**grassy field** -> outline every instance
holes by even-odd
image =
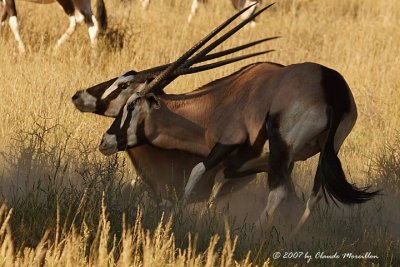
[[[316,62],[337,70],[345,77],[355,97],[359,113],[357,124],[341,149],[340,158],[349,179],[360,186],[370,185],[374,188],[383,189],[382,195],[365,205],[350,207],[321,204],[298,237],[289,238],[290,226],[285,220],[284,212],[275,220],[275,226],[262,237],[253,238],[253,219],[265,205],[267,190],[264,175],[244,189],[222,199],[215,213],[201,218],[198,214],[203,204],[194,205],[182,216],[169,220],[151,199],[144,183],[131,188],[130,181],[136,174],[125,154],[107,159],[96,150],[101,136],[112,120],[91,114],[82,114],[74,108],[70,100],[75,91],[88,87],[132,69],[139,70],[171,61],[235,11],[228,1],[213,1],[200,9],[190,25],[186,23],[191,1],[155,0],[146,11],[142,11],[139,1],[106,1],[109,17],[109,30],[100,38],[96,52],[90,48],[86,27],[81,25],[70,40],[56,52],[52,48],[67,26],[68,19],[57,5],[39,5],[17,2],[21,34],[28,50],[25,55],[20,55],[9,27],[1,27],[0,42],[0,176],[0,191],[3,205],[0,211],[0,265],[5,266],[61,266],[127,266],[131,265],[156,266],[293,266],[400,266],[400,105],[400,58],[398,54],[400,43],[400,2],[393,0],[281,0],[269,11],[260,17],[256,28],[243,30],[222,45],[221,49],[269,36],[279,35],[284,37],[263,46],[258,50],[274,48],[276,52],[195,76],[182,77],[169,86],[168,92],[184,92],[233,72],[246,64],[258,61],[270,61],[287,64],[309,61]],[[313,158],[295,167],[294,179],[298,195],[306,198],[310,191],[317,159]],[[369,252],[378,258],[361,259],[343,258],[343,254],[364,255]],[[328,256],[338,253],[340,259],[317,259],[319,251]],[[289,259],[282,259],[286,252],[301,252],[305,254],[289,254]],[[308,264],[306,253],[314,257]]]

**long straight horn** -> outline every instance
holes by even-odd
[[[208,70],[212,69],[229,64],[242,60],[260,55],[269,53],[274,51],[276,50],[265,50],[267,51],[263,51],[244,55],[220,61],[213,63],[203,65],[184,69],[180,69],[175,72],[174,73],[175,76],[191,74]]]
[[[183,64],[181,67],[182,68],[188,67],[192,65],[200,58],[202,58],[212,50],[219,45],[225,41],[235,33],[245,26],[247,24],[258,16],[265,11],[274,5],[276,3],[273,3],[261,9],[249,17],[244,20],[235,27],[229,31],[212,43],[202,50],[192,58]]]
[[[143,93],[147,93],[157,89],[157,86],[173,72],[186,62],[187,59],[189,58],[198,50],[205,44],[221,31],[228,25],[238,17],[256,4],[251,5],[244,9],[238,12],[230,18],[216,28],[209,34],[201,40],[186,52],[166,69],[155,78],[150,83],[143,91]]]
[[[196,60],[195,64],[211,60],[231,54],[235,53],[237,52],[259,44],[267,41],[274,40],[280,38],[280,36],[276,36],[274,37],[270,37],[255,41],[242,45],[211,54],[206,55],[203,57]],[[153,78],[168,67],[169,67],[171,63],[162,65],[145,70],[138,72],[135,76],[135,82],[144,82],[148,80]],[[180,71],[172,73],[172,76],[176,75],[176,73],[184,73],[184,70],[188,70],[190,68],[186,68],[182,71],[180,67]],[[189,73],[195,73],[194,71]],[[221,65],[227,65],[223,64]]]
[[[187,60],[197,50],[202,46],[197,45],[204,40],[208,40],[214,36],[216,31],[218,32],[222,30],[221,26],[224,25],[224,28],[228,23],[227,22],[233,18],[249,8],[257,4],[255,3],[237,13],[237,14],[227,21],[218,27],[210,34],[191,49],[182,56],[166,70],[155,78],[143,91],[143,93],[147,93],[152,91],[156,91],[161,89],[178,77],[178,75],[172,79],[168,79],[168,83],[163,83],[162,86],[158,86],[176,69],[181,68],[185,68],[189,67],[195,63],[198,59],[203,57],[209,52],[227,39],[242,28],[251,21],[259,15],[274,5],[276,3],[273,3],[261,9],[255,13],[251,16],[244,20],[235,27],[213,42],[189,60]],[[195,51],[193,51],[194,47],[196,47]],[[185,60],[179,60],[183,58]],[[178,62],[180,64],[174,64]],[[188,56],[186,55],[191,54]]]
[[[235,53],[237,52],[267,41],[274,40],[280,38],[280,36],[276,36],[274,37],[270,37],[251,42],[246,44],[235,47],[211,54],[206,55],[203,57],[196,60],[195,64],[211,60],[231,54]],[[162,71],[169,67],[171,63],[162,65],[145,70],[139,72],[135,74],[135,82],[144,82],[155,77],[157,75]],[[174,76],[178,73],[187,74],[196,73],[192,71],[185,73],[185,69],[186,70],[190,69],[188,68],[183,69],[181,68],[175,72],[171,75]],[[226,64],[221,64],[221,66],[228,64],[229,63],[224,63]],[[200,71],[195,71],[200,73]],[[236,62],[232,61],[231,63]],[[240,60],[242,59],[237,59]],[[209,65],[211,64],[206,64]],[[217,67],[212,67],[215,68]]]
[[[245,49],[259,44],[264,42],[281,38],[281,36],[276,36],[274,37],[270,37],[259,40],[242,45],[229,49],[214,53],[206,55],[202,58],[194,63],[195,64],[206,61],[214,59],[227,55],[240,51]]]

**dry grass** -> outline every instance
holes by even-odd
[[[155,265],[236,265],[232,258],[244,265],[249,263],[271,265],[305,264],[305,260],[267,261],[274,251],[333,251],[361,253],[369,251],[380,256],[378,261],[349,261],[344,263],[351,266],[368,265],[379,262],[381,266],[400,265],[399,229],[400,213],[397,204],[400,200],[399,166],[400,92],[400,59],[397,55],[400,42],[400,2],[393,0],[378,1],[366,0],[281,0],[272,10],[261,16],[255,29],[242,31],[224,44],[225,48],[267,36],[282,35],[281,39],[270,43],[262,48],[276,48],[277,52],[260,57],[258,61],[271,61],[288,64],[306,61],[317,62],[340,71],[350,85],[358,106],[359,118],[355,128],[344,144],[340,156],[350,179],[360,185],[370,184],[386,190],[383,197],[361,207],[333,209],[322,205],[297,241],[289,242],[282,233],[285,229],[270,232],[262,242],[249,242],[249,226],[243,225],[243,210],[256,214],[265,203],[265,189],[254,184],[224,201],[231,205],[230,215],[240,215],[236,221],[228,220],[233,234],[240,235],[234,252],[236,241],[219,242],[211,238],[215,232],[225,236],[224,219],[212,218],[200,227],[196,226],[196,214],[176,219],[170,224],[160,224],[161,212],[140,188],[130,193],[125,182],[135,173],[123,157],[106,159],[96,151],[100,136],[110,123],[109,119],[79,113],[69,100],[76,90],[98,83],[132,69],[141,69],[171,61],[234,11],[227,1],[216,1],[200,10],[190,26],[186,22],[191,1],[159,0],[142,14],[139,1],[107,2],[110,29],[100,41],[97,52],[90,49],[86,28],[82,25],[73,37],[56,54],[51,48],[67,26],[67,18],[57,5],[40,5],[18,2],[22,36],[28,49],[27,55],[20,56],[9,28],[2,28],[0,37],[0,115],[0,139],[1,193],[13,212],[11,216],[5,207],[1,210],[0,247],[0,261],[3,266],[60,265]],[[190,90],[216,78],[229,74],[253,59],[199,75],[178,79],[168,90],[178,92]],[[296,184],[300,192],[308,194],[315,167],[315,158],[296,168]],[[199,237],[188,242],[187,231],[200,231]],[[313,261],[318,265],[334,264],[334,261]],[[255,200],[252,204],[243,203],[243,199]],[[105,191],[103,209],[101,197]],[[152,229],[150,235],[143,229]],[[104,204],[109,211],[105,216]],[[122,213],[127,219],[122,223]]]

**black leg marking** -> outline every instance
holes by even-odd
[[[6,0],[5,9],[7,13],[8,16],[10,17],[14,16],[17,16],[17,12],[15,4],[15,1],[13,0]]]
[[[283,184],[286,184],[286,180],[290,178],[290,169],[292,165],[289,162],[289,155],[288,148],[281,136],[279,132],[279,114],[271,114],[267,120],[267,126],[269,137],[269,149],[270,147],[269,164],[268,162],[269,169],[268,182],[271,190]]]
[[[232,145],[226,145],[218,143],[217,143],[213,148],[203,163],[206,169],[207,170],[208,170],[214,167],[222,161],[231,153],[240,146],[236,144]]]
[[[57,0],[57,1],[62,7],[65,13],[69,16],[75,15],[74,14],[75,8],[73,2],[70,0]]]
[[[0,21],[1,23],[5,22],[5,19],[6,21],[8,15],[6,6],[2,6],[4,5],[1,3],[0,4],[1,7],[0,8],[1,13],[0,14]]]

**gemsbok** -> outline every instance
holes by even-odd
[[[174,200],[174,191],[180,192],[184,185],[186,179],[191,170],[198,162],[203,160],[203,158],[183,151],[161,149],[148,145],[127,150],[130,158],[138,173],[149,186],[162,203],[169,203]],[[77,109],[83,112],[91,112],[110,117],[116,117],[120,112],[129,97],[148,82],[169,66],[168,64],[138,72],[132,71],[126,73],[119,77],[78,92],[71,98]],[[263,39],[219,52],[193,58],[191,65],[217,58],[245,49],[276,38],[276,37]],[[203,201],[209,198],[214,181],[215,170],[206,174],[204,178],[196,188],[196,193],[189,201]],[[179,74],[189,74],[211,69],[243,59],[259,55],[265,52],[258,52],[199,66],[183,69]],[[239,179],[230,184],[230,187],[223,190],[222,196],[226,192],[240,188],[256,176],[252,175],[245,179]],[[217,42],[221,42],[231,35],[227,35],[225,38]]]
[[[223,180],[268,170],[268,182],[270,190],[266,206],[259,216],[261,224],[272,221],[272,216],[282,201],[287,198],[291,199],[295,197],[291,174],[295,161],[304,160],[318,153],[320,157],[311,194],[307,202],[305,210],[296,228],[299,230],[309,216],[312,209],[324,195],[345,204],[363,203],[374,197],[379,191],[369,192],[365,189],[359,189],[347,181],[339,159],[337,155],[342,144],[354,125],[357,117],[357,111],[353,96],[344,78],[336,71],[315,63],[305,63],[290,65],[285,67],[262,63],[251,64],[228,76],[210,83],[190,93],[174,95],[161,92],[174,79],[169,76],[178,69],[185,67],[191,56],[207,41],[201,40],[149,83],[139,89],[130,97],[120,113],[102,138],[99,148],[103,154],[109,155],[145,144],[166,149],[177,149],[204,157],[192,170],[183,194],[182,203],[185,203],[196,185],[206,172],[221,164],[225,167],[218,174]],[[267,140],[269,147],[269,152],[263,166],[259,166]],[[255,13],[262,13],[268,6]]]
[[[258,5],[261,4],[261,0],[231,0],[231,2],[233,6],[236,10],[240,10],[247,7],[252,6],[250,9],[242,14],[242,19],[245,19],[251,16],[256,10]],[[190,13],[188,17],[189,24],[192,20],[198,9],[200,5],[200,3],[205,3],[209,1],[207,0],[193,0],[192,3]],[[253,21],[251,21],[250,26],[253,27],[257,24],[256,23],[253,19]]]
[[[99,30],[105,30],[107,25],[107,16],[105,6],[103,0],[97,0],[96,12],[96,16],[93,15],[91,5],[91,0],[23,0],[25,1],[40,4],[49,4],[57,1],[61,6],[66,14],[69,16],[69,26],[65,33],[59,38],[55,46],[56,49],[65,42],[74,32],[76,28],[76,24],[84,20],[88,28],[88,33],[92,46],[95,46],[97,37]],[[17,12],[15,4],[15,0],[3,0],[2,3],[3,7],[1,13],[1,25],[4,25],[8,16],[9,18],[9,25],[18,44],[19,51],[23,54],[26,50],[19,32],[19,26],[17,18]]]

